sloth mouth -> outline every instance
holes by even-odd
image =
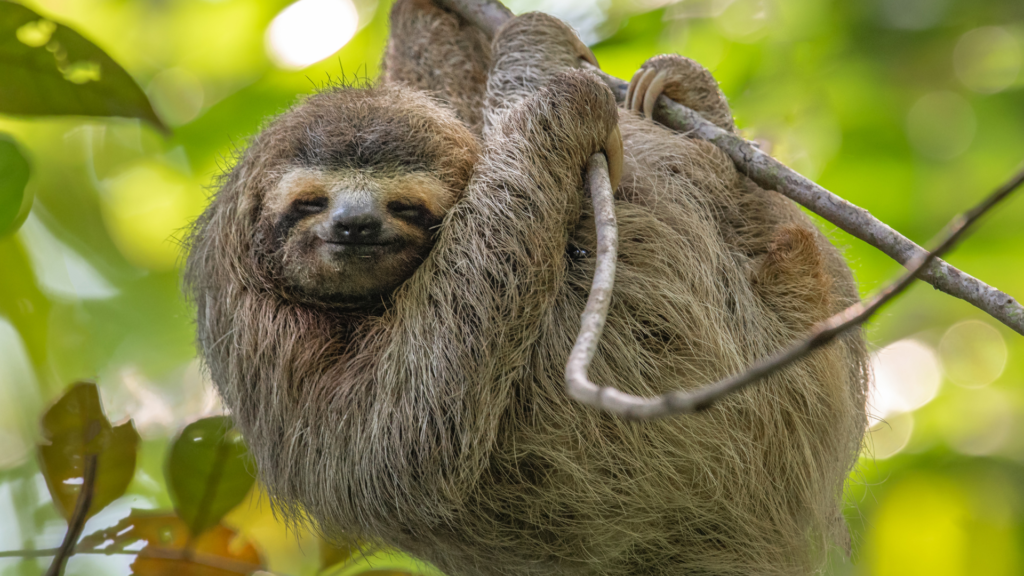
[[[354,257],[363,258],[379,256],[400,251],[403,243],[396,239],[393,240],[372,242],[352,242],[329,240],[324,240],[324,245],[330,255],[335,258]]]
[[[325,240],[325,243],[338,246],[346,246],[361,247],[359,246],[373,247],[388,246],[396,243],[395,241],[381,242],[364,242],[342,241]]]

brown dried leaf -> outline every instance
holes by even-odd
[[[103,412],[96,386],[90,382],[80,382],[73,385],[42,417],[43,441],[39,446],[40,467],[56,507],[66,520],[73,513],[84,478],[85,457],[94,454],[98,456],[93,498],[86,517],[90,517],[123,494],[134,474],[139,437],[131,420],[113,428]]]
[[[250,573],[263,568],[263,561],[253,545],[239,536],[236,532],[222,525],[216,525],[189,541],[190,533],[186,523],[174,514],[133,510],[131,514],[116,525],[83,538],[79,546],[89,548],[97,548],[109,541],[101,550],[113,553],[125,550],[128,546],[141,541],[146,543],[131,566],[134,576],[233,576]]]

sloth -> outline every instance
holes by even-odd
[[[865,430],[866,353],[862,335],[855,331],[693,416],[628,422],[571,401],[564,390],[563,373],[594,274],[595,226],[584,188],[585,163],[591,154],[605,151],[614,174],[620,245],[611,309],[590,373],[594,381],[642,396],[695,388],[746,368],[858,299],[855,284],[839,253],[790,201],[754,185],[713,145],[671,132],[644,117],[645,103],[664,93],[728,130],[735,130],[725,99],[707,70],[679,56],[654,57],[640,68],[623,109],[594,74],[578,68],[593,56],[566,25],[542,13],[517,16],[489,41],[460,18],[424,0],[398,0],[381,82],[374,86],[337,86],[315,94],[274,120],[250,141],[191,232],[185,274],[186,292],[195,304],[198,350],[257,463],[259,478],[287,518],[308,520],[328,538],[350,537],[390,545],[431,563],[450,575],[805,574],[819,570],[830,547],[846,538],[839,501]]]

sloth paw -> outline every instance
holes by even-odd
[[[668,54],[652,57],[635,73],[630,83],[624,104],[626,108],[651,118],[658,96],[663,95],[698,112],[701,116],[722,128],[731,131],[735,130],[732,117],[725,97],[711,73],[697,62],[679,55]]]
[[[556,75],[535,100],[540,106],[535,113],[542,114],[552,127],[544,131],[553,134],[558,134],[582,148],[582,152],[588,157],[595,152],[603,152],[606,157],[613,191],[618,187],[623,167],[623,145],[618,123],[618,110],[614,95],[595,73],[585,70],[570,70]],[[533,121],[533,127],[542,125]]]

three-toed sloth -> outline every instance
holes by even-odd
[[[311,519],[327,535],[347,534],[395,546],[454,575],[788,574],[813,572],[832,543],[845,537],[839,499],[865,430],[866,347],[855,332],[695,415],[652,421],[625,421],[576,403],[564,391],[563,373],[593,277],[595,232],[583,185],[586,160],[601,150],[622,173],[615,206],[621,239],[611,309],[590,375],[597,382],[645,396],[697,387],[742,369],[804,333],[816,322],[856,301],[856,288],[840,255],[791,202],[748,181],[716,146],[668,131],[632,109],[661,92],[734,131],[727,105],[710,73],[682,57],[656,57],[645,63],[624,110],[596,76],[578,68],[589,52],[565,25],[540,13],[515,17],[490,41],[464,21],[424,0],[400,0],[394,7],[382,82],[373,87],[336,87],[317,93],[271,122],[251,140],[192,232],[185,285],[196,306],[199,347],[212,377],[257,461],[260,479],[285,511]]]

